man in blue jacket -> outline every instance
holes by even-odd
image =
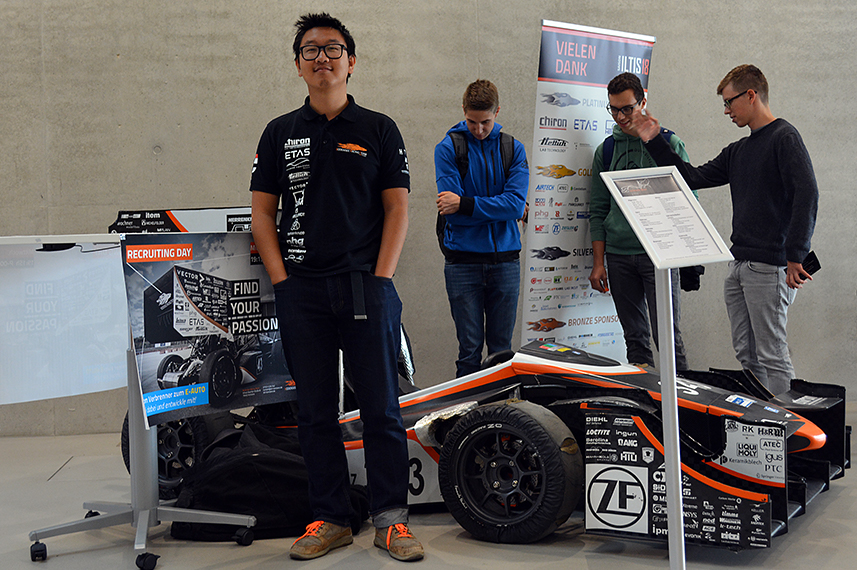
[[[488,80],[478,80],[468,85],[463,98],[464,120],[451,128],[435,150],[435,163],[438,191],[439,237],[446,261],[444,271],[447,291],[459,345],[457,378],[477,371],[481,368],[483,344],[487,344],[488,354],[510,349],[516,317],[520,278],[519,254],[521,245],[518,221],[524,216],[529,174],[525,150],[520,142],[501,134],[501,125],[494,123],[499,111],[499,98],[496,86]],[[456,154],[456,140],[463,141],[467,146],[459,144],[460,152]]]

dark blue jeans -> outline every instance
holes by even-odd
[[[296,384],[299,405],[298,434],[309,477],[310,502],[316,519],[343,526],[350,524],[349,473],[338,416],[339,396],[338,369],[338,349],[343,348],[349,374],[360,406],[360,416],[364,426],[363,442],[370,500],[370,512],[377,522],[379,513],[388,524],[407,521],[407,501],[409,470],[406,432],[403,427],[398,401],[397,357],[400,349],[401,303],[392,281],[360,272],[367,319],[356,320],[351,274],[309,278],[293,275],[275,287],[277,312],[287,364]],[[391,512],[396,514],[390,523]]]
[[[649,321],[651,321],[651,335],[657,348],[658,344],[658,332],[654,266],[647,254],[631,255],[606,254],[609,287],[623,331],[626,347],[628,363],[654,365],[653,355],[649,343]],[[671,270],[671,276],[676,368],[680,370],[688,370],[686,351],[680,331],[680,286],[678,270]]]
[[[516,318],[520,281],[520,271],[519,260],[495,264],[445,264],[444,271],[447,291],[459,345],[459,354],[456,362],[457,378],[477,371],[481,368],[483,345],[487,344],[488,354],[510,349]]]

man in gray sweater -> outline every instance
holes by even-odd
[[[738,127],[750,127],[750,135],[729,145],[715,158],[702,166],[694,167],[680,159],[659,135],[659,123],[651,115],[638,118],[636,127],[650,154],[660,166],[676,165],[692,189],[730,185],[733,208],[731,251],[734,257],[724,284],[724,296],[731,325],[733,347],[743,367],[752,371],[775,395],[787,391],[794,372],[787,344],[787,310],[804,281],[812,279],[802,264],[809,251],[817,213],[818,189],[810,158],[799,133],[791,124],[774,116],[768,105],[768,84],[762,72],[753,65],[740,65],[729,72],[718,85],[717,92],[723,99],[726,113]]]

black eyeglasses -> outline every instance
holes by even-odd
[[[727,109],[731,109],[732,103],[739,98],[745,94],[748,93],[749,89],[748,89],[739,94],[727,99],[724,99],[723,104],[724,102],[724,107]]]
[[[630,116],[636,106],[640,104],[642,100],[637,100],[633,105],[629,105],[619,108],[620,107],[615,107],[609,104],[606,107],[607,112],[614,116],[618,115],[620,113],[626,116]]]
[[[315,61],[323,50],[325,54],[331,60],[341,58],[346,48],[346,46],[342,44],[328,44],[323,46],[307,45],[300,48],[300,53],[302,58],[307,61]]]

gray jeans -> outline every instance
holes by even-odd
[[[787,287],[785,267],[752,261],[736,260],[729,263],[729,272],[724,283],[724,297],[731,325],[732,341],[736,357],[745,369],[752,371],[763,384],[775,395],[787,391],[794,376],[794,371],[787,344],[787,311],[790,304],[794,301],[796,290]]]
[[[649,325],[651,320],[651,335],[657,348],[658,344],[658,332],[654,266],[646,254],[632,255],[622,255],[606,253],[609,286],[623,332],[626,345],[626,354],[629,363],[655,365],[649,342]],[[676,369],[681,370],[688,369],[687,357],[680,330],[680,289],[678,269],[670,271],[671,277]]]

